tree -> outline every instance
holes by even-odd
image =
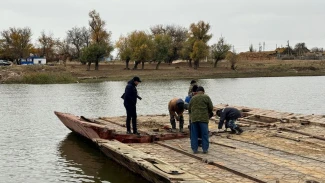
[[[217,66],[217,63],[221,60],[225,59],[227,55],[227,52],[231,49],[231,45],[226,43],[224,37],[220,37],[217,44],[213,44],[211,47],[211,55],[215,62],[214,63],[214,68],[218,67]]]
[[[233,52],[228,52],[227,57],[226,55],[226,59],[230,62],[231,66],[232,71],[233,70],[236,70],[237,66],[236,68],[236,64],[238,61],[239,57],[237,53]]]
[[[121,60],[125,60],[126,62],[126,67],[125,69],[129,70],[129,61],[131,60],[132,52],[132,48],[131,48],[129,43],[129,39],[128,37],[124,37],[122,35],[116,43],[115,46],[118,50],[118,55],[119,55]]]
[[[320,53],[318,52],[323,53],[323,48],[319,47],[313,47],[311,50],[311,52],[316,53]]]
[[[172,39],[169,35],[160,34],[156,34],[154,38],[154,57],[153,59],[157,61],[156,70],[160,69],[159,68],[160,63],[163,61],[168,61],[168,60],[171,56],[173,54],[173,50]]]
[[[105,21],[101,19],[100,15],[94,10],[93,10],[89,12],[90,21],[89,19],[89,23],[90,29],[91,44],[96,44],[90,49],[84,49],[90,51],[92,50],[97,52],[95,54],[96,55],[108,56],[113,49],[113,47],[110,40],[111,34],[111,32],[107,32],[105,29],[106,22]],[[99,59],[95,59],[95,70],[98,70],[99,63]],[[99,54],[102,48],[105,48],[106,50],[105,54]],[[91,60],[87,59],[88,61],[88,69],[90,68]]]
[[[67,31],[67,39],[68,43],[73,45],[76,49],[76,53],[75,57],[77,58],[81,57],[80,56],[81,49],[85,46],[85,43],[82,36],[82,28],[76,27],[75,27],[70,30]]]
[[[185,60],[189,61],[189,67],[192,67],[192,60],[190,56],[191,52],[193,47],[192,48],[192,43],[190,43],[187,39],[186,43],[185,41],[182,49],[181,52],[181,58]]]
[[[303,43],[297,43],[295,46],[294,51],[298,56],[302,56],[306,53],[309,52],[309,51],[306,46],[306,44],[302,42]]]
[[[253,44],[250,44],[249,48],[249,52],[255,52],[254,47],[253,49]]]
[[[7,30],[5,30],[1,32],[1,34],[3,38],[2,44],[2,48],[4,52],[4,56],[8,58],[13,60],[27,57],[30,53],[30,49],[34,46],[31,43],[31,38],[32,34],[31,29],[27,27],[23,28],[13,28],[11,27]]]
[[[82,62],[88,63],[87,67],[87,71],[89,71],[92,62],[98,63],[100,59],[107,55],[108,51],[106,45],[98,43],[93,43],[95,44],[91,44],[89,47],[85,47],[83,50],[80,58]],[[98,68],[96,69],[96,66],[98,67],[98,65],[96,65],[95,64],[95,70],[97,70],[98,70]]]
[[[69,57],[71,57],[72,53],[72,49],[71,49],[70,45],[67,40],[63,40],[63,41],[58,40],[57,43],[57,49],[56,51],[59,56],[59,60],[62,60],[64,64],[64,66],[66,66],[66,62]]]
[[[137,66],[141,61],[142,65],[142,69],[144,69],[144,62],[146,62],[150,60],[152,56],[153,47],[153,43],[150,35],[143,31],[135,31],[130,34],[129,39],[130,46],[132,50],[132,52],[131,59],[135,61],[135,64],[133,69],[137,69]]]
[[[185,42],[187,38],[188,30],[185,28],[180,26],[172,25],[162,26],[164,25],[157,25],[150,28],[153,35],[160,35],[158,34],[166,35],[170,36],[172,41],[172,53],[169,55],[168,62],[170,64],[175,60],[181,58],[181,54],[184,43]]]
[[[209,24],[204,22],[205,21],[200,21],[196,24],[192,23],[190,26],[190,32],[188,40],[188,44],[193,45],[189,47],[193,49],[191,50],[190,55],[192,60],[193,58],[194,62],[194,69],[197,69],[199,66],[199,61],[204,58],[208,55],[208,47],[207,42],[211,39],[212,35],[213,34],[208,34],[209,30],[210,30],[210,26]]]
[[[90,39],[91,34],[90,36],[90,30],[85,27],[82,27],[81,30],[81,35],[82,41],[85,45],[84,46],[88,47],[90,43],[91,37]]]
[[[195,41],[193,48],[193,52],[192,50],[190,57],[191,55],[191,57],[194,61],[194,69],[197,69],[199,66],[199,60],[205,57],[208,53],[208,46],[202,41],[204,40],[199,40]]]
[[[57,43],[57,39],[56,41],[54,37],[53,39],[53,34],[49,33],[49,35],[46,35],[45,31],[42,31],[40,37],[38,39],[39,44],[40,42],[41,48],[41,56],[46,57],[48,61],[53,60],[55,56],[54,55],[54,47],[55,47]]]

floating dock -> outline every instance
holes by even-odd
[[[184,113],[185,121],[185,133],[170,133],[169,115],[156,115],[138,116],[138,126],[141,136],[126,134],[125,121],[126,116],[116,117],[101,117],[94,119],[65,113],[55,112],[64,125],[74,132],[78,133],[96,143],[104,154],[130,170],[142,176],[151,182],[159,183],[166,182],[176,183],[235,182],[264,182],[285,183],[289,182],[302,183],[325,183],[325,115],[306,115],[238,106],[233,106],[243,111],[243,117],[239,119],[237,124],[243,128],[244,132],[240,135],[230,134],[226,132],[217,133],[217,125],[214,116],[209,122],[210,140],[210,146],[208,154],[203,154],[201,148],[197,154],[193,154],[190,145],[189,133],[186,127],[188,123],[188,115]],[[221,104],[215,106],[215,110],[227,106]]]

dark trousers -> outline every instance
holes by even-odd
[[[136,106],[134,105],[130,105],[124,104],[126,111],[127,115],[126,122],[127,131],[130,132],[131,132],[131,129],[130,124],[132,118],[132,125],[133,133],[137,133],[137,119]]]

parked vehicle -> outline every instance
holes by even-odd
[[[9,61],[4,60],[0,60],[0,66],[7,66],[11,65],[11,62]]]

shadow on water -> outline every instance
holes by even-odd
[[[119,164],[105,156],[94,143],[87,139],[73,132],[68,134],[64,140],[60,142],[58,149],[60,155],[65,161],[66,167],[71,179],[78,179],[82,178],[84,182],[100,182],[123,183],[149,183],[140,176],[133,173],[124,167],[120,166]],[[66,178],[63,179],[66,180]]]

